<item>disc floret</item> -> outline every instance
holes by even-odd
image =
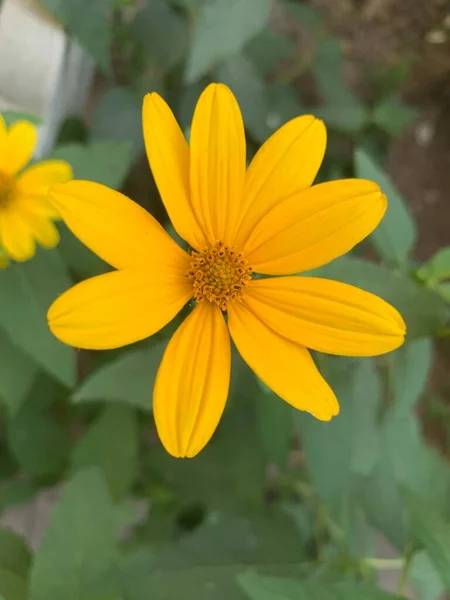
[[[188,277],[192,280],[194,289],[193,296],[197,302],[207,301],[215,303],[225,312],[229,302],[242,296],[245,287],[251,279],[252,268],[248,264],[247,260],[243,256],[236,248],[227,246],[220,240],[214,246],[198,251],[192,251],[192,258]]]

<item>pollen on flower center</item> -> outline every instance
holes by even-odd
[[[193,295],[196,301],[200,302],[205,300],[216,303],[225,312],[229,301],[241,296],[245,287],[251,279],[252,269],[242,255],[236,248],[226,246],[223,242],[219,242],[210,248],[206,248],[199,252],[193,251],[188,277],[192,280],[194,290]]]
[[[0,208],[4,206],[9,202],[14,186],[14,180],[11,176],[0,171]]]

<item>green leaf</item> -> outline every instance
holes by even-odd
[[[106,365],[100,368],[84,380],[73,396],[74,402],[86,402],[100,400],[124,402],[145,410],[151,410],[154,381],[165,347],[164,342],[158,342],[148,348],[136,350],[127,353]]]
[[[68,436],[68,432],[49,415],[33,404],[31,398],[10,422],[8,427],[7,434],[10,447],[22,469],[34,477],[52,476],[60,474],[64,468],[68,460],[70,448],[70,442]]]
[[[277,84],[272,84],[267,87],[267,94],[270,111],[268,117],[268,125],[273,132],[289,120],[298,116],[305,111],[299,103],[298,94],[290,87]]]
[[[0,566],[0,593],[5,600],[27,600],[27,585],[25,580],[8,570],[4,569]]]
[[[421,396],[425,392],[431,367],[433,350],[431,339],[424,338],[405,345],[391,355],[394,381],[394,391],[396,407],[403,412],[408,413],[413,410]]]
[[[314,113],[325,121],[327,125],[348,134],[356,134],[368,124],[370,115],[367,108],[358,100],[344,83],[342,78],[343,60],[341,46],[335,39],[330,38],[317,45],[317,50],[313,66],[313,70],[323,102],[322,106],[314,108]]]
[[[30,574],[29,600],[97,600],[115,592],[113,575],[117,567],[116,562],[118,557],[117,538],[119,521],[117,509],[113,505],[105,483],[98,469],[92,468],[78,472],[70,479],[53,511],[39,550],[36,554]]]
[[[247,42],[264,28],[268,20],[272,7],[272,0],[212,0],[201,6],[194,28],[192,46],[188,59],[186,73],[186,81],[192,82],[198,79],[221,61],[239,52]]]
[[[167,0],[153,0],[145,3],[143,9],[138,12],[130,25],[134,40],[140,43],[151,66],[160,76],[173,67],[183,58],[187,50],[188,38],[188,31],[187,22],[172,8]]]
[[[47,326],[46,314],[53,301],[64,291],[70,287],[71,283],[57,250],[48,251],[39,250],[34,258],[24,263],[14,263],[7,269],[0,273],[0,325],[11,340],[40,366],[69,388],[75,383],[75,354],[73,350],[59,342],[51,333]]]
[[[418,112],[414,109],[404,103],[394,95],[389,95],[378,102],[374,108],[372,118],[375,124],[391,136],[397,136],[417,118]]]
[[[24,353],[11,343],[4,333],[0,329],[0,400],[7,408],[10,416],[16,414],[26,397],[32,385],[38,370],[36,364]]]
[[[365,260],[347,257],[343,257],[335,260],[331,263],[312,272],[313,275],[334,279],[353,285],[380,296],[398,309],[407,324],[409,340],[415,337],[432,336],[445,326],[449,318],[449,309],[439,296],[432,291],[419,285],[406,275],[401,273],[393,272],[387,268]]]
[[[251,60],[255,66],[262,75],[266,75],[279,64],[280,61],[285,60],[292,56],[294,49],[294,45],[292,41],[284,35],[279,34],[269,29],[264,29],[249,41],[245,48],[245,53]]]
[[[366,152],[361,149],[357,149],[355,155],[355,169],[357,177],[374,181],[380,186],[383,193],[388,197],[388,209],[383,219],[370,238],[380,256],[389,262],[401,265],[405,264],[416,239],[416,228],[413,220],[409,213],[405,202],[387,175]]]
[[[445,589],[439,575],[429,559],[428,554],[424,551],[415,553],[409,564],[408,573],[408,581],[415,595],[422,600],[439,600],[443,596]]]
[[[293,17],[299,21],[303,25],[309,29],[318,29],[323,27],[323,21],[319,13],[311,6],[291,0],[283,0],[282,5],[287,13],[288,17]]]
[[[0,513],[1,513],[8,508],[31,500],[37,495],[37,488],[28,481],[16,480],[12,480],[2,487],[2,493],[0,497]]]
[[[297,581],[299,580],[259,576],[254,573],[249,572],[240,574],[237,579],[240,586],[251,600],[370,600],[401,600],[400,596],[392,595],[376,588],[345,583],[331,584],[317,582]]]
[[[80,43],[92,57],[97,64],[109,75],[111,68],[109,52],[111,41],[110,6],[110,0],[61,0],[40,0],[43,4],[68,30],[70,34],[77,38]]]
[[[309,472],[322,499],[328,508],[331,515],[337,522],[345,524],[353,512],[351,492],[356,476],[368,473],[373,469],[378,453],[378,433],[377,422],[381,390],[379,381],[373,362],[369,359],[352,360],[332,358],[322,359],[320,363],[322,373],[334,391],[340,403],[340,415],[330,422],[322,422],[303,412],[295,413]]]
[[[1,113],[5,122],[8,127],[17,121],[23,121],[21,120],[27,121],[37,126],[41,124],[42,120],[38,117],[24,112],[18,111],[5,111]]]
[[[119,86],[108,88],[96,105],[92,116],[91,125],[91,138],[92,142],[101,142],[113,140],[119,140],[128,142],[132,145],[133,151],[133,155],[136,156],[144,150],[144,146],[142,130],[142,100],[136,97],[130,89]]]
[[[254,399],[255,404],[256,422],[256,427],[261,441],[261,445],[266,455],[267,459],[274,462],[283,468],[286,464],[293,431],[293,410],[291,406],[283,401],[266,386],[261,382],[259,382],[261,391]]]
[[[72,466],[75,470],[90,466],[98,467],[109,486],[110,492],[113,498],[120,499],[126,496],[130,490],[137,473],[138,463],[138,426],[135,412],[131,407],[117,405],[105,408],[78,443],[72,455]]]
[[[16,533],[9,529],[3,528],[0,531],[0,569],[8,570],[17,576],[25,579],[31,564],[32,556],[29,548],[23,538]]]
[[[427,552],[430,559],[440,576],[444,584],[446,591],[450,590],[450,526],[434,508],[419,497],[408,490],[404,489],[402,494],[411,522],[412,527],[415,534]]]
[[[173,543],[154,544],[142,551],[131,554],[124,562],[121,576],[123,597],[129,600],[146,600],[152,597],[170,600],[183,597],[199,600],[244,600],[245,596],[240,591],[235,582],[235,575],[249,565],[270,573],[290,574],[296,570],[297,563],[302,557],[302,548],[291,519],[283,515],[275,514],[265,517],[253,515],[251,519],[239,516],[231,516],[215,513],[191,534],[185,535]]]
[[[246,127],[257,141],[262,142],[268,137],[271,132],[267,122],[269,113],[269,108],[265,94],[265,83],[250,61],[243,54],[239,54],[232,57],[220,65],[216,70],[216,80],[224,83],[229,86],[234,93],[241,109]]]
[[[362,488],[362,499],[368,515],[372,523],[384,532],[390,541],[403,550],[409,535],[409,527],[405,517],[403,503],[398,491],[398,485],[405,485],[426,495],[435,507],[445,505],[450,489],[450,471],[439,456],[424,443],[415,413],[415,406],[426,388],[431,365],[431,345],[429,340],[418,340],[401,348],[387,357],[388,369],[386,375],[388,392],[390,404],[380,424],[379,452],[376,464]]]
[[[57,147],[53,153],[52,158],[65,160],[71,164],[73,169],[75,178],[88,180],[104,184],[114,189],[120,188],[131,166],[133,158],[132,145],[128,142],[111,140],[106,142],[95,142],[88,145],[76,144],[71,144]]]
[[[450,247],[446,247],[440,249],[430,260],[419,268],[417,272],[418,277],[426,282],[431,286],[432,286],[446,279],[450,279]]]

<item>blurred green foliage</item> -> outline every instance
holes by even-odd
[[[88,127],[72,118],[62,125],[59,143],[51,155],[71,162],[76,177],[100,182],[117,189],[138,189],[136,199],[160,217],[172,235],[151,179],[130,188],[142,159],[141,106],[143,94],[156,89],[169,101],[187,135],[195,101],[208,81],[223,81],[234,90],[243,111],[251,155],[276,128],[299,113],[311,112],[325,119],[329,133],[329,148],[319,180],[353,176],[376,180],[390,199],[387,215],[375,233],[351,255],[318,270],[316,274],[355,284],[388,300],[401,311],[408,325],[407,345],[390,355],[373,360],[317,356],[318,365],[341,401],[341,414],[330,423],[319,422],[279,401],[234,354],[230,395],[226,413],[212,441],[198,457],[189,461],[174,460],[159,446],[152,419],[152,389],[158,364],[175,322],[147,342],[110,353],[77,352],[59,343],[47,329],[46,312],[52,301],[73,283],[110,269],[60,225],[62,240],[58,250],[40,251],[31,261],[0,271],[0,409],[4,420],[0,440],[1,511],[38,496],[47,485],[62,486],[40,547],[33,553],[19,534],[0,528],[0,596],[5,600],[233,600],[392,600],[404,597],[408,584],[421,600],[436,600],[444,590],[450,591],[450,470],[446,460],[424,441],[416,406],[427,395],[434,337],[448,335],[450,292],[450,248],[443,249],[425,265],[416,265],[411,255],[418,231],[405,201],[382,167],[389,142],[415,120],[416,111],[402,102],[398,92],[404,72],[393,69],[376,88],[384,92],[364,104],[342,79],[343,54],[338,40],[330,35],[320,15],[300,0],[279,0],[275,11],[273,0],[40,0],[95,60],[103,81]],[[399,568],[397,595],[382,591],[377,579],[378,568]],[[376,535],[382,533],[396,549],[399,559],[377,557]],[[7,113],[8,123],[24,116]]]

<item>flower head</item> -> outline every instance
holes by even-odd
[[[54,208],[48,201],[47,192],[50,185],[56,182],[67,182],[72,176],[71,166],[64,161],[54,160],[37,163],[23,170],[32,158],[37,139],[37,131],[34,125],[26,121],[18,121],[8,129],[0,114],[0,269],[8,264],[8,257],[18,261],[28,260],[34,255],[36,242],[48,249],[58,245],[59,233],[52,221],[59,217]]]
[[[178,234],[189,244],[189,252],[180,248],[149,213],[126,197],[98,184],[78,180],[53,187],[49,196],[74,234],[117,270],[80,283],[57,299],[48,314],[50,328],[59,339],[76,347],[95,349],[115,348],[146,338],[164,327],[190,299],[195,306],[168,343],[156,379],[154,391],[154,415],[161,440],[172,456],[195,456],[211,438],[224,409],[228,393],[231,360],[230,334],[240,354],[260,379],[286,402],[323,420],[329,420],[340,411],[335,395],[318,371],[307,348],[346,356],[370,356],[392,351],[404,342],[405,326],[400,314],[382,299],[349,285],[316,277],[289,275],[318,267],[349,251],[378,225],[386,210],[386,198],[374,182],[352,179],[311,186],[325,154],[326,134],[323,123],[311,116],[301,116],[286,123],[262,146],[246,170],[245,133],[239,106],[230,90],[224,85],[212,84],[202,93],[195,110],[189,146],[169,107],[157,93],[145,96],[143,111],[144,139],[151,168],[168,214]],[[281,277],[253,278],[254,273]]]

